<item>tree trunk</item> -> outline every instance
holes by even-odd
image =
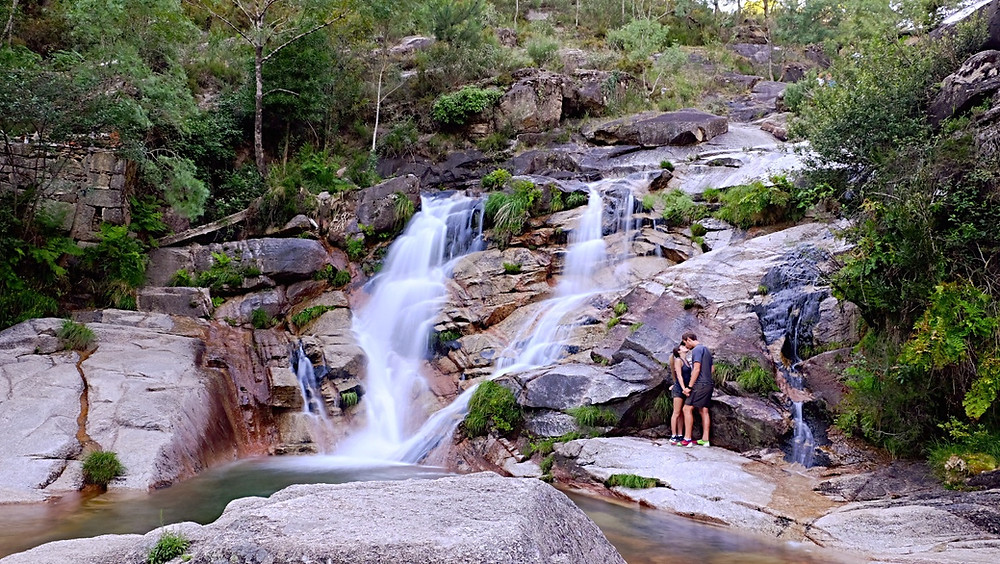
[[[8,48],[11,44],[14,20],[18,5],[19,0],[12,0],[12,3],[9,16],[4,31]]]
[[[376,112],[372,138],[371,151],[373,154],[376,149],[377,133],[379,125],[380,110],[382,99],[382,83],[383,75],[386,69],[386,64],[384,60],[378,76],[376,103]]]
[[[254,127],[254,144],[255,160],[258,171],[262,177],[266,176],[266,164],[264,158],[262,139],[263,88],[262,66],[263,64],[263,45],[255,45],[255,104]]]

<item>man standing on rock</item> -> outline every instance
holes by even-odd
[[[713,360],[711,352],[705,346],[700,344],[695,334],[688,331],[682,337],[682,342],[691,352],[692,367],[690,381],[683,391],[686,398],[683,409],[685,428],[685,435],[681,446],[710,446],[710,417],[708,408],[714,388],[713,377]],[[701,415],[703,434],[702,438],[696,442],[692,438],[695,408],[699,409]]]

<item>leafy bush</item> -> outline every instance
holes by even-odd
[[[522,453],[529,458],[535,453],[539,453],[542,457],[547,456],[553,452],[554,446],[557,443],[567,442],[587,436],[577,431],[574,431],[558,437],[551,437],[535,442],[529,442]]]
[[[71,350],[84,351],[90,348],[96,339],[95,333],[88,326],[66,319],[57,332],[56,335],[59,340],[63,350]]]
[[[86,249],[83,256],[83,260],[96,285],[98,290],[111,306],[123,309],[135,309],[135,292],[145,281],[148,256],[142,243],[130,234],[128,227],[102,223],[97,245]]]
[[[521,411],[512,392],[498,383],[491,381],[486,381],[479,385],[470,400],[468,413],[464,421],[466,434],[470,437],[482,436],[492,429],[501,434],[506,434],[512,431],[520,424],[522,417]]]
[[[364,239],[355,237],[356,238],[349,239],[346,243],[346,251],[351,261],[358,261],[363,257],[365,252],[365,244]]]
[[[186,269],[179,269],[171,278],[169,282],[168,281],[169,286],[178,287],[196,287],[197,285],[196,278],[190,274]]]
[[[504,273],[510,275],[516,274],[520,274],[522,270],[522,265],[519,263],[514,263],[504,262],[503,267]]]
[[[607,488],[618,487],[623,487],[633,489],[643,489],[657,487],[658,481],[654,478],[649,478],[631,474],[612,474],[604,483]]]
[[[648,19],[636,19],[629,22],[620,28],[610,31],[607,35],[607,43],[614,48],[624,51],[627,57],[634,61],[644,61],[654,53],[662,49],[668,45],[669,35],[669,29],[656,20]]]
[[[240,261],[221,252],[212,252],[213,262],[209,270],[199,272],[195,278],[195,285],[201,287],[208,287],[214,292],[220,292],[227,288],[236,288],[242,285],[245,278],[260,276],[260,269],[253,265],[242,266]],[[180,275],[180,279],[184,280],[184,275]],[[179,277],[177,273],[174,278]]]
[[[618,417],[614,412],[609,409],[591,405],[567,409],[566,413],[573,416],[579,426],[584,427],[602,427],[615,425],[618,421]]]
[[[710,203],[715,203],[720,202],[722,194],[722,190],[715,188],[708,188],[703,191],[702,195],[702,199]]]
[[[702,237],[707,234],[707,230],[702,224],[698,223],[693,223],[690,227],[691,233],[693,237]]]
[[[464,125],[469,118],[486,110],[496,105],[502,95],[501,91],[494,89],[486,89],[470,86],[466,86],[457,92],[439,96],[432,106],[431,114],[434,120],[442,124],[457,126]]]
[[[687,310],[697,306],[697,301],[693,298],[684,298],[682,302],[683,308]]]
[[[188,219],[195,219],[204,214],[205,208],[210,192],[208,188],[202,180],[198,178],[196,166],[190,159],[170,157],[162,155],[152,160],[146,160],[142,169],[144,177],[149,184],[163,187],[164,199],[177,213]]]
[[[796,217],[797,207],[792,194],[793,189],[790,183],[782,177],[772,177],[773,186],[768,186],[759,180],[747,185],[731,187],[721,194],[722,207],[715,214],[718,218],[745,229],[754,226],[770,225]]]
[[[740,386],[744,390],[749,393],[765,396],[769,393],[779,391],[774,375],[771,371],[765,368],[755,359],[751,357],[743,357],[736,367],[735,380]]]
[[[542,68],[546,67],[551,63],[557,60],[557,52],[559,48],[559,43],[554,38],[544,37],[534,38],[528,41],[525,47],[528,55],[537,66]]]
[[[95,484],[101,487],[106,487],[110,482],[124,473],[125,469],[114,452],[106,451],[96,451],[91,453],[84,459],[83,470],[83,475],[86,483]]]
[[[510,172],[503,168],[499,168],[482,177],[481,182],[481,186],[486,190],[497,190],[501,189],[511,180],[512,176]]]
[[[931,468],[939,479],[943,480],[948,487],[963,487],[966,478],[982,472],[995,470],[1000,459],[1000,432],[987,430],[983,425],[969,425],[953,418],[948,422],[939,426],[948,433],[948,440],[939,440],[934,442],[929,450],[928,461]]]
[[[694,202],[690,195],[679,189],[675,189],[663,195],[664,206],[665,205],[662,215],[663,219],[672,225],[687,225],[693,221],[701,218],[704,214],[704,208]]]
[[[149,564],[163,564],[178,557],[183,555],[190,545],[190,541],[181,534],[164,531],[160,536],[156,544],[150,550],[147,556],[147,560]]]
[[[411,154],[418,142],[419,134],[415,121],[411,118],[408,118],[403,121],[394,125],[390,130],[379,139],[378,144],[378,149],[380,154],[387,157],[403,157]]]
[[[256,308],[251,313],[250,320],[252,326],[256,329],[267,329],[272,327],[276,324],[276,320],[265,310],[261,308]]]
[[[660,198],[653,194],[647,194],[643,196],[641,201],[642,207],[644,211],[648,212],[653,210],[657,202]]]
[[[628,305],[624,302],[617,302],[613,307],[613,311],[615,315],[619,317],[628,311]]]
[[[613,317],[608,320],[608,321],[606,325],[608,329],[614,328],[616,326],[622,321],[619,317]]]
[[[670,171],[674,171],[675,167],[672,162],[671,162],[667,160],[663,160],[660,164],[660,168],[666,170]]]
[[[415,205],[406,195],[401,192],[394,193],[394,211],[396,228],[402,230],[415,213]]]

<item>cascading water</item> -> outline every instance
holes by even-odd
[[[523,371],[553,363],[562,355],[564,343],[575,325],[574,320],[566,320],[586,299],[600,289],[593,281],[593,272],[607,261],[606,250],[603,238],[604,201],[599,192],[591,188],[588,204],[576,228],[570,233],[569,244],[562,276],[552,298],[541,303],[535,316],[529,320],[509,347],[501,354],[492,377],[515,371]],[[427,455],[444,439],[451,436],[464,415],[477,384],[466,390],[448,406],[434,414],[421,429],[401,450],[401,461],[417,462]]]
[[[308,415],[317,417],[323,420],[327,420],[327,414],[316,376],[313,364],[306,354],[301,340],[296,348],[291,348],[289,356],[292,370],[296,373],[303,399],[303,412]]]
[[[782,362],[778,365],[787,383],[795,390],[804,390],[803,376],[796,370],[800,362],[799,347],[811,341],[811,330],[819,319],[820,304],[829,294],[829,288],[817,287],[820,276],[820,272],[816,265],[827,258],[825,254],[812,248],[802,248],[790,253],[779,266],[772,268],[765,276],[760,285],[768,289],[766,302],[755,309],[761,324],[766,342],[769,346],[780,342]],[[790,460],[808,468],[814,464],[817,441],[803,414],[803,402],[790,397],[794,425]]]
[[[412,218],[405,231],[391,247],[382,271],[371,283],[371,298],[354,318],[353,329],[368,360],[364,399],[366,426],[347,440],[338,450],[338,454],[390,460],[404,460],[411,441],[410,432],[420,424],[421,414],[412,409],[413,400],[428,388],[420,372],[426,357],[429,333],[446,295],[445,283],[451,261],[467,253],[482,250],[482,202],[478,200],[458,195],[445,198],[422,198],[422,210]]]

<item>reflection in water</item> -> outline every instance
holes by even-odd
[[[422,466],[390,465],[377,461],[368,462],[329,456],[311,456],[246,460],[213,470],[170,488],[146,494],[106,494],[85,500],[67,499],[57,503],[4,507],[0,514],[0,557],[51,541],[108,534],[145,533],[163,524],[192,521],[204,524],[215,520],[232,499],[250,496],[267,496],[291,484],[436,478],[447,474],[440,469]],[[577,495],[570,497],[598,524],[629,564],[662,564],[698,560],[703,562],[808,563],[836,562],[787,545],[778,545],[756,537],[746,536],[655,511],[635,509]]]

